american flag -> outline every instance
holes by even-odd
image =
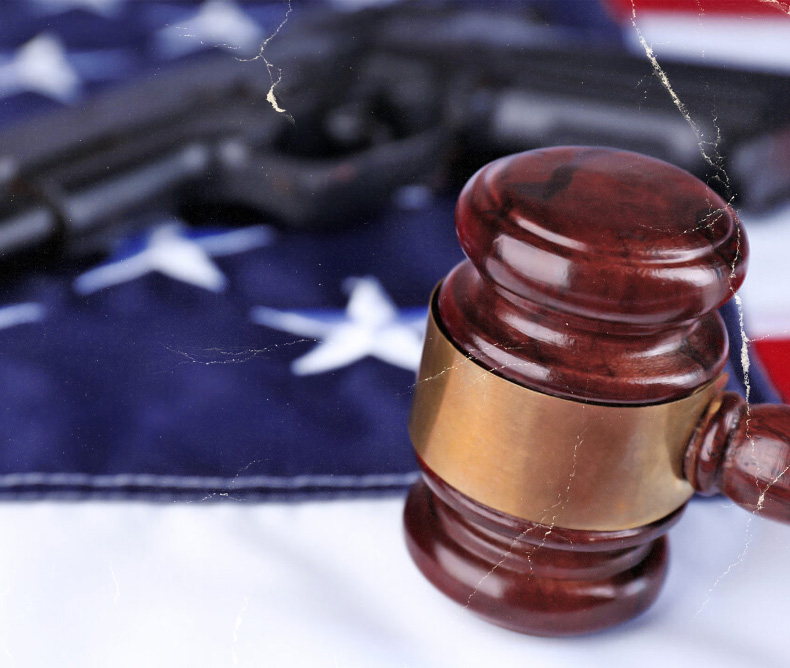
[[[785,567],[790,541],[778,528],[740,513],[719,500],[694,502],[673,536],[678,550],[666,594],[647,615],[608,635],[558,646],[487,627],[444,600],[413,570],[399,536],[402,494],[418,476],[406,426],[429,294],[436,283],[462,258],[453,227],[454,192],[413,179],[393,191],[379,210],[332,230],[294,231],[267,219],[184,219],[171,209],[153,209],[96,253],[11,272],[0,286],[0,494],[0,526],[5,537],[0,555],[0,666],[242,665],[303,666],[468,666],[499,662],[535,666],[673,664],[780,665],[784,658],[770,600],[790,593]],[[372,3],[337,0],[333,3],[117,0],[6,0],[0,7],[0,124],[5,128],[89,104],[95,96],[200,58],[208,51],[226,52],[228,58],[255,59],[269,40],[288,40],[289,23],[322,3],[339,12],[355,12]],[[783,252],[790,247],[790,207],[765,214],[743,214],[752,242],[751,275],[743,290],[746,332],[751,339],[751,400],[790,399],[790,278]],[[534,3],[542,15],[572,31],[585,21],[608,39],[620,29],[597,2]],[[740,313],[730,306],[725,313],[733,340],[732,386],[742,390]],[[261,113],[278,114],[276,97]],[[272,74],[261,59],[261,77]]]

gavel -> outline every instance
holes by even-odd
[[[410,490],[405,509],[405,534],[410,554],[426,578],[448,596],[494,624],[532,635],[557,636],[591,633],[625,621],[644,611],[656,599],[667,571],[667,532],[679,519],[692,494],[724,494],[749,512],[790,523],[790,407],[781,405],[751,405],[738,394],[724,390],[728,337],[717,308],[733,297],[745,277],[748,241],[735,210],[701,181],[670,164],[632,152],[605,148],[561,147],[526,152],[497,160],[480,169],[462,190],[456,209],[457,234],[467,258],[447,275],[432,295],[425,344],[409,426],[423,476]]]

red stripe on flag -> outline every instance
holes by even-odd
[[[753,342],[754,349],[761,360],[770,379],[782,397],[785,402],[790,402],[790,338],[785,339],[770,339],[758,340]]]
[[[632,16],[635,7],[637,19],[641,11],[654,12],[675,12],[697,14],[707,13],[716,14],[731,14],[745,16],[758,14],[765,15],[786,16],[790,9],[788,0],[780,0],[776,2],[768,0],[698,0],[694,3],[689,0],[634,0],[633,5],[631,0],[604,0],[603,4],[607,6],[613,15],[620,19]]]

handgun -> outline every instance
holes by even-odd
[[[329,229],[370,218],[398,186],[427,180],[435,187],[457,187],[480,165],[500,155],[542,146],[569,144],[606,145],[639,151],[672,162],[707,181],[722,196],[750,208],[764,208],[789,194],[790,169],[784,148],[790,144],[790,78],[779,74],[677,63],[664,65],[681,110],[665,88],[650,61],[611,43],[594,45],[571,32],[542,25],[528,10],[492,10],[441,3],[405,4],[341,13],[307,9],[295,15],[260,56],[246,61],[219,51],[103,93],[79,108],[65,109],[20,123],[0,133],[0,256],[6,259],[37,248],[96,248],[153,209],[205,213],[223,206],[254,213],[290,229]]]

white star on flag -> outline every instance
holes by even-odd
[[[419,309],[418,314],[402,315],[375,278],[349,278],[344,284],[350,291],[348,303],[344,312],[330,311],[309,314],[280,311],[264,307],[253,308],[251,318],[256,323],[293,334],[319,340],[319,344],[306,354],[293,362],[291,366],[294,375],[309,375],[323,373],[347,366],[369,356],[408,370],[416,371],[420,361],[424,336],[426,313],[425,309]]]
[[[28,302],[7,306],[0,308],[0,330],[10,328],[22,324],[38,322],[43,320],[45,312],[42,305]]]
[[[246,54],[252,55],[258,52],[264,38],[261,28],[231,0],[206,0],[191,18],[160,30],[156,35],[161,51],[171,57],[181,56],[194,51],[219,46]]]
[[[50,14],[57,14],[64,13],[73,9],[77,9],[91,12],[102,16],[109,17],[117,14],[121,6],[126,0],[33,0],[33,6],[43,13]]]
[[[74,282],[74,290],[81,294],[89,294],[105,288],[133,280],[151,272],[156,272],[177,280],[214,292],[220,292],[227,286],[227,279],[210,257],[216,256],[231,255],[267,245],[271,242],[272,233],[267,227],[257,226],[193,238],[186,237],[182,226],[172,223],[155,228],[150,234],[143,249],[133,255],[99,266],[80,275]]]
[[[81,91],[81,79],[68,60],[61,42],[54,35],[40,34],[20,47],[12,58],[0,63],[0,98],[6,97],[28,91],[38,93],[65,103],[75,102]]]

